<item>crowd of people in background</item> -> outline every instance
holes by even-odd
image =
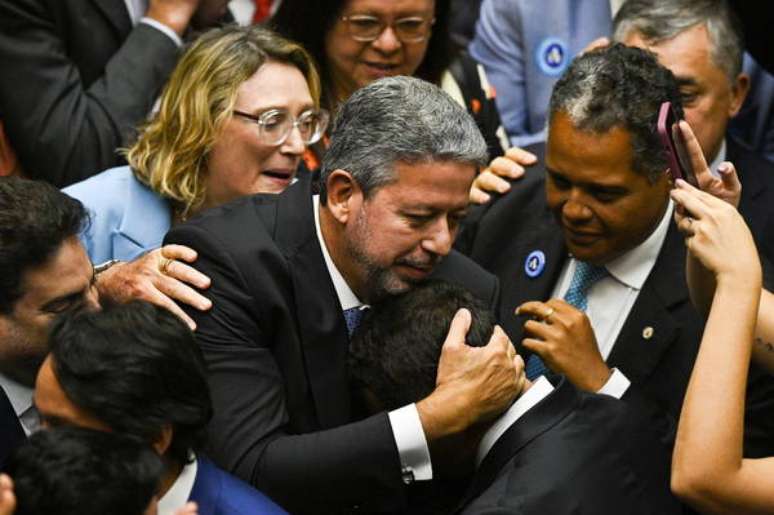
[[[774,513],[774,211],[774,66],[760,30],[767,8],[724,0],[0,0],[0,515],[87,514],[609,514]]]

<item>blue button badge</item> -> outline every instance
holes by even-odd
[[[531,278],[535,278],[542,274],[546,263],[546,258],[544,253],[539,250],[535,250],[528,255],[525,261],[524,268],[526,275]]]
[[[550,37],[542,41],[537,50],[536,59],[538,65],[542,72],[550,76],[558,76],[564,71],[569,61],[567,46],[561,39],[554,37]]]

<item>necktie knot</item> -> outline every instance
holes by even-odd
[[[587,310],[587,291],[597,282],[609,274],[605,267],[581,261],[576,261],[576,267],[570,285],[564,298],[568,303],[583,311]]]

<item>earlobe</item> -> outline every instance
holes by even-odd
[[[174,432],[171,424],[165,424],[162,429],[160,434],[156,441],[153,443],[153,447],[156,452],[162,457],[170,447]]]
[[[328,209],[337,221],[343,224],[346,224],[351,213],[353,212],[354,204],[362,194],[359,186],[350,173],[344,170],[338,169],[332,172],[328,177],[326,185],[327,199],[326,205]]]
[[[731,89],[731,101],[729,109],[729,117],[733,117],[738,113],[746,98],[749,91],[750,81],[748,74],[740,73],[737,77]]]

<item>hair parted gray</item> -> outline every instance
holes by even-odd
[[[568,115],[576,129],[598,133],[605,133],[618,126],[630,132],[633,158],[632,169],[655,182],[667,167],[667,158],[659,138],[656,126],[660,105],[665,101],[670,101],[679,117],[684,116],[677,82],[672,72],[659,64],[653,54],[647,51],[618,43],[583,54],[576,58],[554,87],[549,108],[549,124],[555,113],[562,112]]]
[[[622,42],[633,33],[638,33],[647,43],[657,43],[670,39],[691,28],[700,24],[706,25],[711,45],[711,55],[715,65],[722,69],[732,84],[742,69],[744,38],[741,24],[733,10],[729,6],[726,0],[627,0],[616,15],[613,25],[614,41]]]
[[[326,199],[326,182],[332,172],[338,169],[347,170],[358,183],[366,199],[376,189],[395,180],[394,164],[399,163],[417,163],[439,161],[466,163],[478,167],[485,166],[488,161],[487,146],[473,118],[458,104],[440,88],[428,82],[412,77],[399,76],[380,79],[357,91],[348,99],[338,112],[331,135],[331,143],[322,160],[320,183],[320,200],[324,203]]]

